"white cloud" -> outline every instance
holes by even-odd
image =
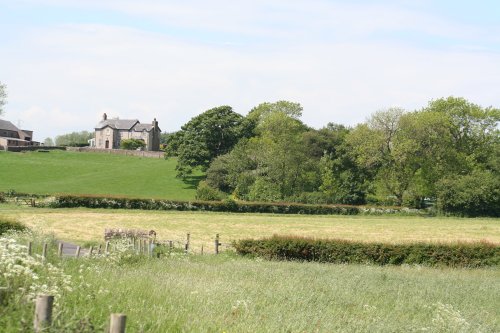
[[[141,30],[137,27],[102,24],[70,24],[29,27],[7,46],[0,46],[3,58],[0,68],[2,79],[9,86],[9,101],[5,118],[22,119],[27,129],[35,129],[35,140],[77,130],[91,130],[104,113],[122,118],[137,118],[146,123],[157,117],[163,130],[174,131],[195,115],[211,107],[228,104],[243,115],[260,102],[284,99],[300,102],[305,107],[303,120],[310,125],[320,127],[331,121],[347,124],[363,121],[372,111],[393,105],[398,105],[410,109],[423,107],[430,99],[451,95],[462,96],[482,105],[500,105],[500,97],[495,93],[500,90],[500,55],[480,49],[449,48],[433,49],[408,43],[364,38],[375,31],[398,31],[402,26],[431,34],[435,28],[444,36],[454,38],[468,29],[435,18],[423,23],[424,14],[386,6],[331,5],[324,1],[314,1],[306,8],[301,1],[267,3],[262,1],[239,7],[221,0],[210,6],[204,2],[194,9],[191,2],[147,3],[126,1],[114,2],[65,2],[64,6],[89,6],[123,11],[152,20],[164,20],[169,24],[202,29],[232,31],[245,37],[249,34],[258,35],[257,45],[248,46],[249,40],[209,43],[165,32]],[[264,10],[275,6],[288,9],[278,13]],[[227,5],[222,12],[221,4]]]

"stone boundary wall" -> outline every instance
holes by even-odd
[[[85,152],[91,152],[102,153],[122,155],[132,156],[136,156],[150,158],[164,158],[164,151],[141,151],[133,150],[111,149],[92,148],[86,147],[66,147],[66,150],[70,151]]]
[[[7,146],[5,150],[8,151],[13,152],[32,151],[36,151],[40,150],[44,151],[51,150],[66,150],[66,147],[54,146]]]

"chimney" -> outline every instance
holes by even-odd
[[[105,112],[103,115],[103,119],[104,121],[107,120],[107,115]]]
[[[158,123],[156,119],[155,117],[152,123],[153,128],[156,129],[158,128]]]

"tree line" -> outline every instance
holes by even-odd
[[[310,128],[300,120],[303,110],[300,104],[287,101],[259,104],[245,116],[235,113],[230,106],[222,106],[211,109],[193,118],[174,133],[164,136],[166,156],[177,156],[177,176],[186,178],[195,170],[206,172],[206,180],[199,183],[198,194],[200,199],[220,199],[230,195],[236,199],[252,201],[285,201],[309,203],[366,204],[394,205],[421,208],[434,203],[442,211],[465,215],[500,215],[500,145],[498,123],[500,119],[500,110],[492,107],[481,107],[462,98],[449,97],[430,101],[426,107],[413,111],[393,107],[375,112],[365,122],[352,127],[330,122],[320,129]]]

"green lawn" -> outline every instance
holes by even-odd
[[[18,192],[44,194],[62,193],[108,195],[185,200],[194,200],[196,186],[199,179],[199,175],[185,182],[175,177],[176,159],[158,159],[97,153],[86,153],[59,151],[52,151],[48,153],[32,152],[22,153],[0,152],[0,191],[7,191],[12,189]]]

